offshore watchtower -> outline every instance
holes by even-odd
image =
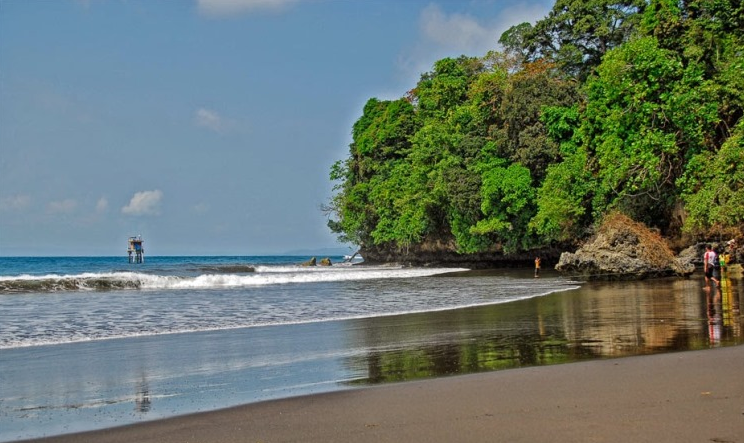
[[[129,237],[128,242],[128,249],[129,263],[144,263],[144,256],[143,241],[140,235],[133,237]]]

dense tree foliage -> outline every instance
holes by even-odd
[[[742,0],[621,0],[558,0],[550,14],[534,26],[523,24],[510,28],[499,41],[506,51],[439,61],[405,97],[393,101],[369,100],[353,129],[349,157],[333,165],[331,178],[338,183],[329,208],[333,215],[328,225],[345,240],[364,246],[386,245],[398,248],[434,241],[463,253],[525,250],[580,238],[607,212],[615,209],[671,235],[683,231],[700,236],[725,233],[741,236],[744,223],[744,7]]]
[[[547,58],[555,60],[568,73],[583,79],[600,63],[605,53],[627,41],[632,35],[646,5],[646,0],[557,0],[548,16],[541,20],[529,31],[525,33],[524,43],[529,58]]]

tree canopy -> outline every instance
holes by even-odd
[[[623,0],[558,0],[549,15],[532,26],[523,22],[509,29],[499,40],[505,52],[493,51],[481,57],[448,58],[437,61],[406,96],[396,100],[369,99],[353,128],[349,157],[333,165],[330,178],[336,182],[329,225],[344,240],[364,246],[383,245],[404,248],[430,240],[449,245],[460,253],[523,251],[582,238],[607,211],[620,211],[667,234],[742,235],[744,228],[744,7],[742,0]]]

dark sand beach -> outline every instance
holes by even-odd
[[[744,442],[744,346],[528,368],[404,383],[273,401],[106,430],[42,440],[50,442],[266,442],[675,442]]]
[[[0,372],[15,384],[5,386],[9,400],[24,395],[32,399],[5,404],[7,440],[63,434],[38,441],[75,442],[526,442],[545,441],[578,442],[680,441],[744,442],[744,361],[741,276],[731,276],[721,290],[703,291],[701,278],[586,283],[580,288],[509,303],[446,311],[267,328],[254,328],[92,342],[55,347],[53,354],[43,347],[4,351],[8,365]],[[453,278],[451,283],[464,288],[491,282],[480,274]],[[28,408],[42,402],[27,396],[30,391],[50,400],[49,406]],[[31,430],[35,435],[15,437]]]

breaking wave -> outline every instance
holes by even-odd
[[[228,274],[232,273],[236,274],[243,273],[251,273],[255,272],[255,266],[247,265],[236,264],[234,265],[206,265],[196,266],[189,268],[190,271],[203,272],[207,273]]]
[[[142,285],[142,280],[133,276],[137,274],[127,273],[120,273],[100,274],[86,273],[77,275],[51,275],[39,276],[23,275],[15,277],[0,277],[0,293],[56,292],[63,291],[79,291],[83,290],[98,291],[129,289],[140,289]]]
[[[0,277],[0,294],[18,293],[74,291],[149,290],[168,289],[210,289],[247,287],[286,284],[399,278],[422,277],[463,270],[438,268],[412,269],[381,267],[369,267],[301,268],[290,266],[239,266],[219,266],[219,271],[192,276],[157,275],[131,272],[87,273],[72,275],[58,275],[54,274],[39,276],[28,275]]]

